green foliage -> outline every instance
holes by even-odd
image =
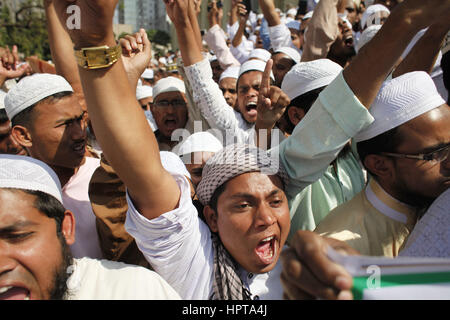
[[[165,46],[167,46],[171,41],[171,36],[167,32],[160,30],[151,29],[146,31],[149,39],[152,43],[159,44]]]
[[[0,46],[4,47],[9,45],[10,49],[14,44],[18,46],[19,52],[23,53],[27,56],[35,55],[42,59],[47,60],[51,59],[50,47],[49,45],[45,14],[41,3],[34,1],[29,1],[21,4],[16,12],[10,12],[9,8],[4,3],[0,8]],[[13,18],[15,16],[15,22]]]

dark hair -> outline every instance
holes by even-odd
[[[34,109],[39,103],[46,102],[54,102],[65,97],[70,96],[74,93],[70,91],[63,91],[65,92],[60,92],[47,97],[43,99],[29,107],[23,110],[14,116],[11,120],[11,122],[12,126],[19,125],[27,127],[31,125],[31,124],[34,119]]]
[[[402,141],[400,134],[398,134],[398,126],[392,129],[366,141],[362,141],[357,143],[357,151],[360,159],[364,167],[369,171],[371,171],[364,166],[364,161],[367,156],[371,154],[379,154],[383,152],[394,152],[398,146]]]
[[[46,216],[55,220],[57,228],[57,234],[59,238],[61,231],[62,222],[64,218],[64,214],[66,210],[59,200],[52,196],[48,194],[41,191],[36,191],[20,189],[15,189],[22,191],[35,197],[35,201],[34,201],[33,205],[37,210],[46,215]]]
[[[216,212],[217,212],[217,209],[218,199],[220,196],[225,190],[227,183],[228,182],[224,182],[223,184],[216,188],[216,189],[211,197],[209,204],[210,207]]]
[[[5,123],[9,121],[9,118],[8,117],[5,109],[0,109],[0,124],[1,124]]]
[[[284,118],[288,124],[288,126],[286,129],[287,133],[292,134],[293,130],[294,130],[295,126],[291,121],[289,117],[288,113],[288,109],[294,106],[300,108],[304,109],[305,115],[309,111],[312,106],[317,99],[319,95],[327,86],[322,86],[324,87],[317,88],[307,92],[291,100],[290,105],[286,109],[283,115]]]

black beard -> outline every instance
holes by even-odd
[[[71,275],[68,271],[69,266],[73,264],[73,258],[71,254],[70,250],[66,243],[64,238],[58,235],[62,247],[61,251],[63,261],[55,272],[53,280],[53,288],[50,293],[50,300],[62,300],[68,297],[69,294],[67,286],[67,281]]]

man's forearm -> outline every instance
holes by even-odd
[[[262,11],[264,16],[268,23],[269,27],[275,26],[280,24],[281,22],[280,18],[275,10],[275,6],[273,0],[259,0],[259,5]]]

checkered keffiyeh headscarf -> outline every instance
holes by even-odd
[[[278,175],[283,181],[285,186],[287,185],[288,177],[277,157],[270,157],[267,152],[253,146],[248,145],[232,144],[218,152],[208,160],[203,170],[202,179],[197,188],[197,194],[199,199],[203,205],[208,205],[215,190],[224,183],[233,178],[239,175],[250,172],[260,172],[269,175]]]

